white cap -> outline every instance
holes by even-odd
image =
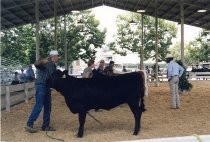
[[[167,54],[165,58],[173,58],[172,54]]]
[[[50,52],[50,56],[59,55],[57,50],[53,50],[51,51]]]

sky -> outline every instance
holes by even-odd
[[[107,30],[106,38],[105,42],[108,43],[114,40],[113,35],[116,34],[117,30],[116,20],[118,15],[121,14],[126,14],[128,11],[123,10],[105,6],[102,6],[94,8],[93,7],[92,11],[95,15],[96,19],[98,19],[100,22],[99,28],[104,29],[102,28],[106,28]],[[193,40],[198,36],[201,29],[199,28],[187,25],[185,25],[184,28],[185,35],[184,36],[185,43],[187,43],[192,40]],[[128,63],[139,63],[140,61],[140,60],[137,54],[130,54],[125,57],[124,56],[116,55],[114,57],[114,61],[120,63],[120,62],[123,63],[127,62]],[[172,43],[176,44],[174,43],[181,41],[181,26],[179,25],[177,25],[178,30],[177,34],[177,38],[173,39],[172,42]],[[97,57],[96,60],[100,60],[101,56],[100,52],[98,55],[98,59]]]

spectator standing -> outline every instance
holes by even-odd
[[[26,80],[27,82],[31,82],[34,81],[35,77],[35,75],[31,65],[29,65],[26,71],[25,77],[26,75]]]
[[[113,69],[114,65],[114,61],[110,61],[108,66],[106,67],[105,67],[104,71],[106,75],[110,76],[114,75],[114,70]]]
[[[19,77],[20,83],[25,83],[26,81],[26,77],[23,69],[21,69],[21,74],[19,74]]]
[[[147,65],[145,69],[147,74],[151,74],[150,73],[149,65],[148,67]]]
[[[92,78],[93,74],[92,70],[94,67],[94,60],[89,60],[87,64],[89,66],[85,68],[82,75],[82,78]]]
[[[127,72],[126,68],[125,67],[124,65],[122,71],[123,72]]]
[[[50,53],[50,57],[47,61],[47,59],[43,60],[37,60],[34,65],[37,69],[37,78],[35,83],[36,89],[36,101],[32,111],[29,117],[27,122],[27,126],[25,128],[27,132],[34,133],[38,130],[33,127],[34,123],[37,119],[42,109],[43,108],[44,108],[43,119],[42,127],[42,131],[55,131],[55,129],[54,128],[50,126],[50,122],[51,106],[51,91],[47,83],[47,80],[51,78],[52,78],[52,73],[56,71],[56,67],[55,63],[58,62],[59,58],[59,55],[57,50],[52,50]]]
[[[105,61],[104,60],[100,60],[99,65],[96,71],[99,73],[104,74],[104,69]]]
[[[179,109],[180,107],[180,101],[178,88],[179,80],[179,76],[180,78],[184,71],[184,68],[177,63],[173,60],[173,56],[170,54],[169,53],[166,57],[166,62],[168,63],[167,70],[167,76],[169,83],[170,89],[170,93],[172,97],[172,108],[175,109]]]

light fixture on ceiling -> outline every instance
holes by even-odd
[[[81,12],[78,10],[73,10],[71,11],[73,14],[77,14]]]
[[[140,9],[136,11],[139,13],[143,13],[147,12],[143,9]]]
[[[132,19],[129,23],[130,26],[138,25],[136,24],[138,23],[133,20],[134,16],[132,11]]]
[[[193,24],[199,25],[200,23],[201,22],[196,22]]]
[[[133,19],[128,23],[131,25],[136,25],[137,24]]]
[[[202,13],[207,12],[207,10],[203,9],[199,9],[201,10],[197,10],[197,12]]]

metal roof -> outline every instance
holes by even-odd
[[[155,7],[157,7],[157,17],[160,18],[176,22],[180,22],[180,0],[157,0],[156,5],[154,0],[55,0],[57,7],[57,16],[69,13],[73,10],[83,10],[92,8],[104,5],[121,9],[135,12],[139,9],[146,9],[145,15],[155,16]],[[14,27],[30,23],[35,23],[35,0],[1,0],[1,28],[5,29]],[[210,30],[210,0],[183,0],[184,6],[184,20],[185,24],[186,24],[206,29],[206,30]],[[40,20],[48,19],[54,16],[54,0],[39,0],[40,6],[39,4]],[[202,9],[208,10],[202,14],[196,11]]]

